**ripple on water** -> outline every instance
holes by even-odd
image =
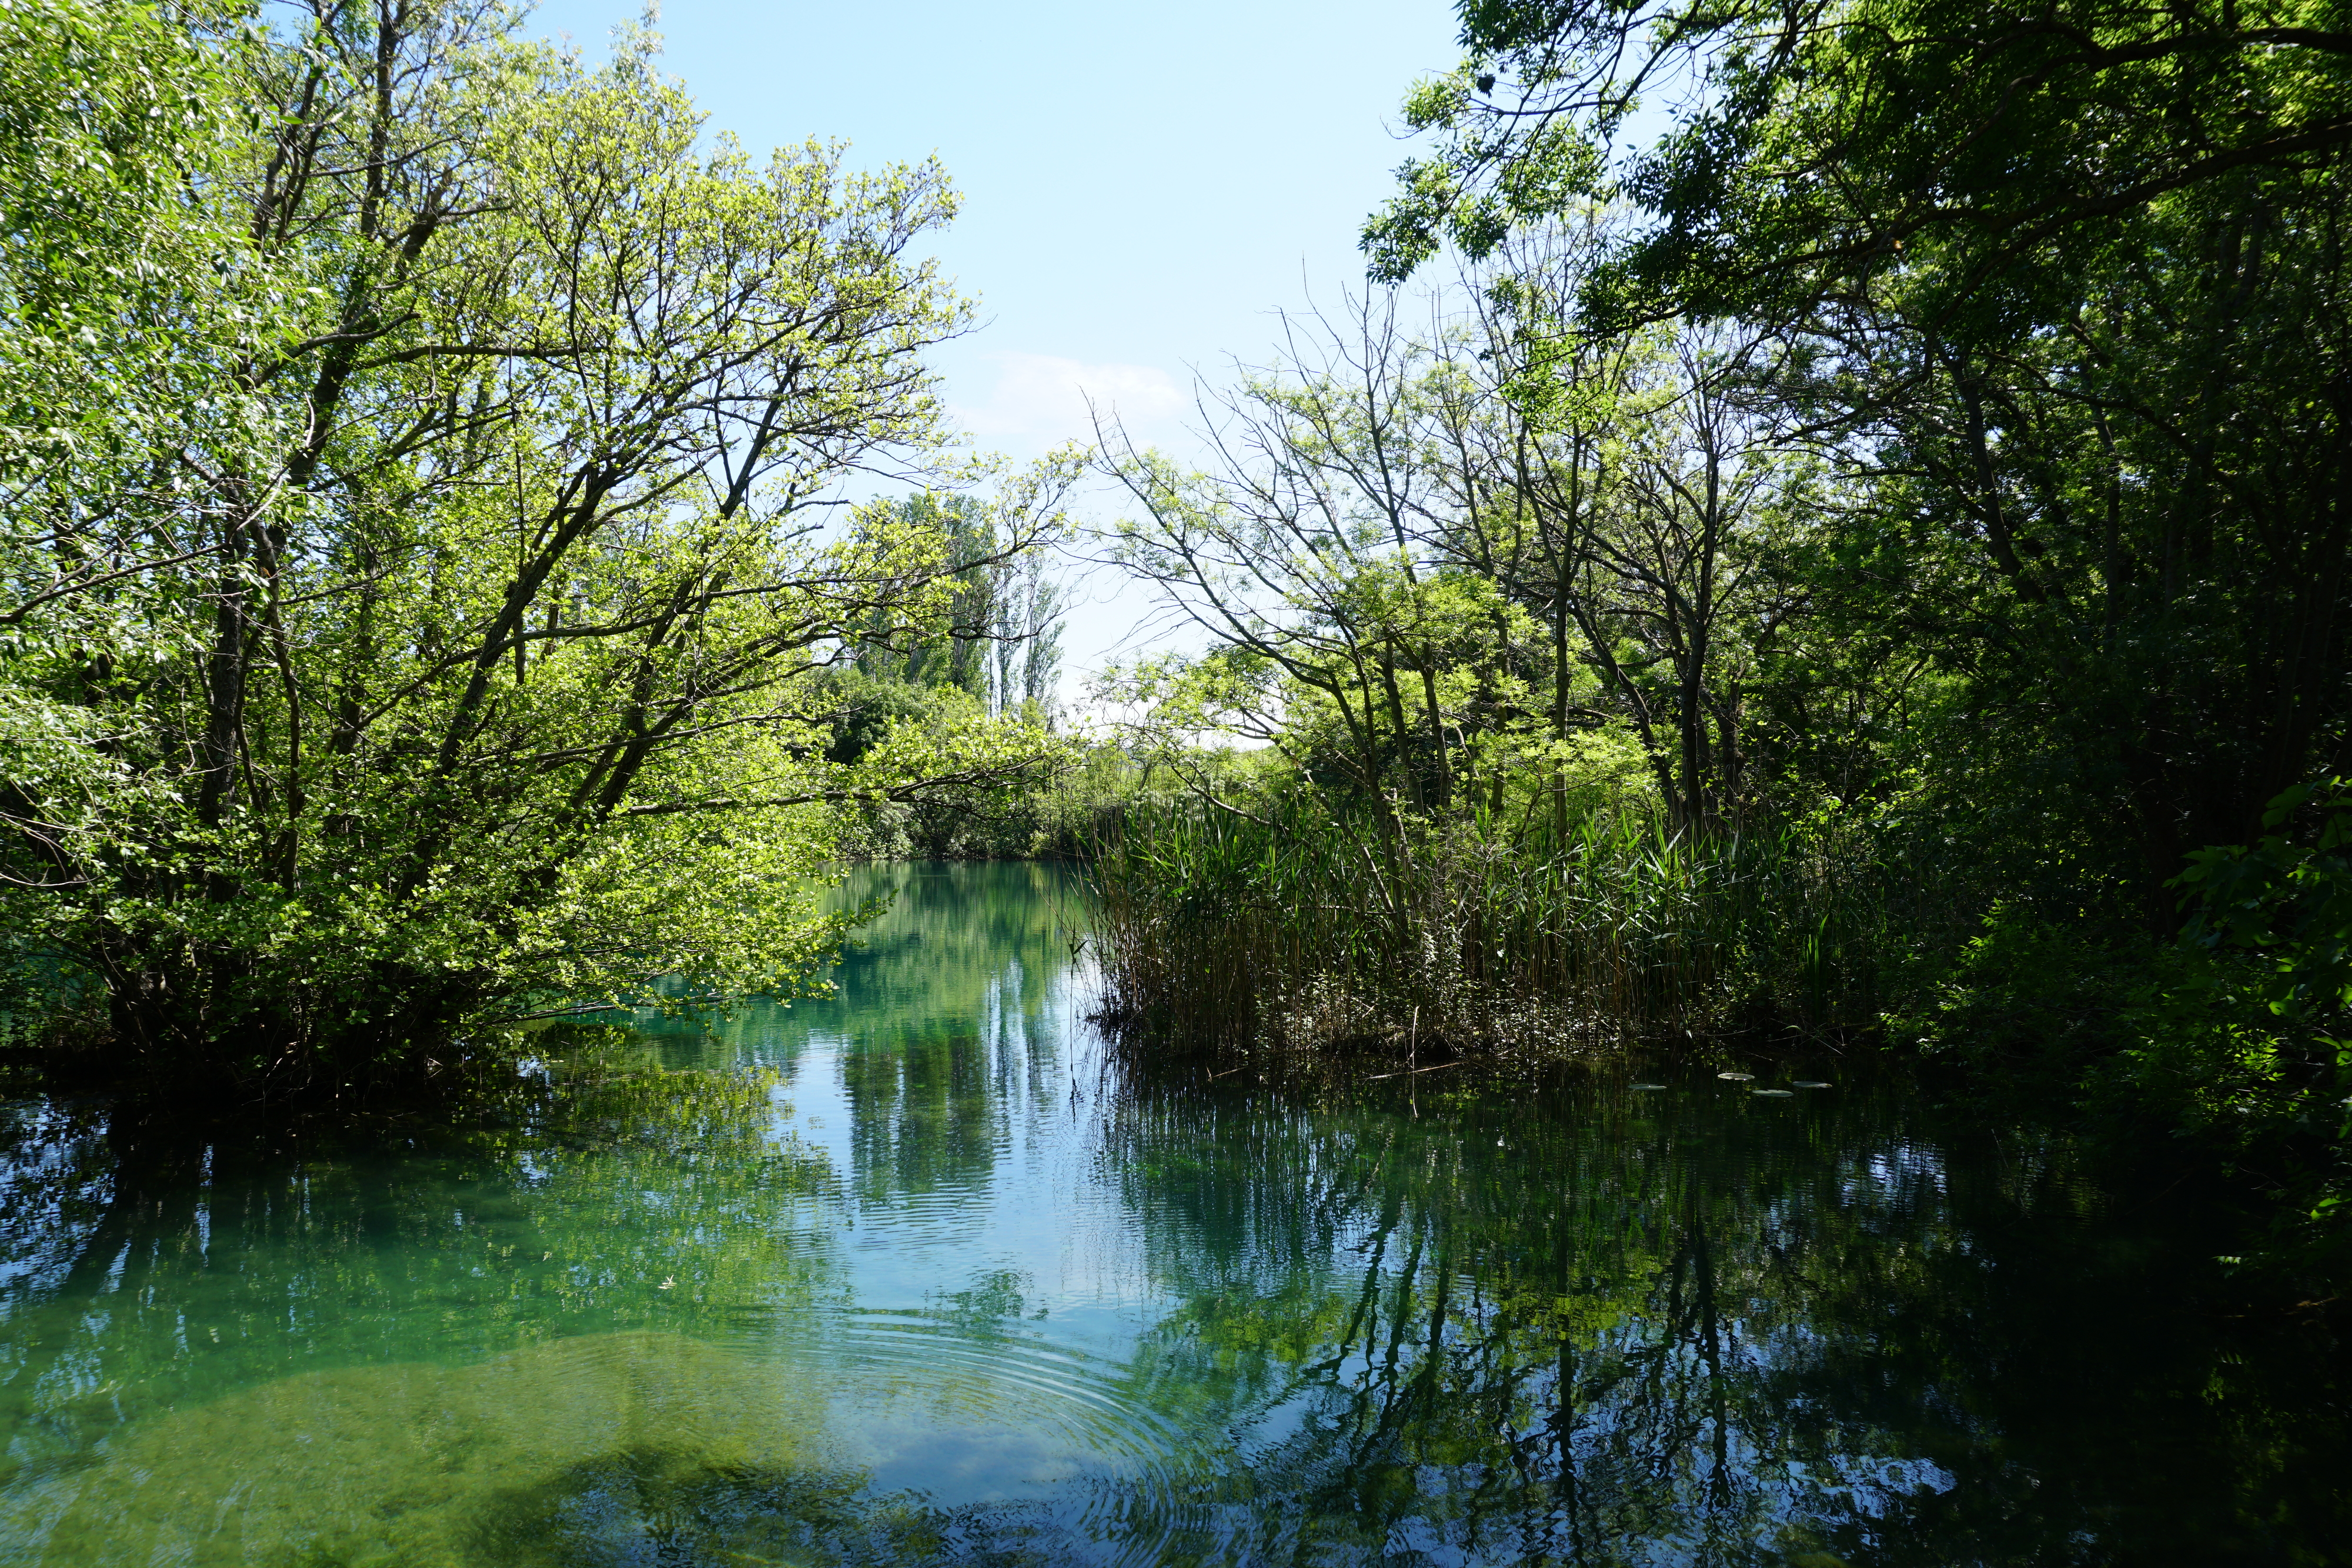
[[[845,1313],[833,1325],[847,1384],[858,1406],[859,1457],[885,1487],[916,1489],[948,1504],[1053,1496],[1069,1511],[1056,1530],[1060,1552],[1116,1563],[1160,1562],[1169,1539],[1202,1532],[1215,1456],[1155,1409],[1126,1366],[1060,1343],[1012,1319],[971,1322],[939,1312],[866,1310]]]
[[[1183,1447],[1181,1434],[1132,1393],[1120,1369],[1100,1358],[1001,1321],[976,1326],[929,1312],[869,1310],[845,1314],[838,1325],[858,1386],[870,1392],[913,1393],[948,1411],[1064,1439],[1074,1451],[1110,1458],[1159,1462],[1170,1458]]]
[[[941,1182],[918,1191],[893,1196],[887,1206],[866,1208],[859,1216],[869,1246],[875,1237],[887,1234],[893,1247],[948,1243],[968,1238],[972,1228],[974,1213],[989,1203],[994,1195],[987,1185]]]

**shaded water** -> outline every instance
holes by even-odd
[[[9,1106],[0,1237],[0,1563],[56,1564],[1874,1563],[2340,1561],[2351,1531],[2340,1360],[2317,1330],[2225,1315],[2213,1246],[2169,1198],[2102,1189],[2055,1144],[1951,1136],[1901,1084],[1831,1072],[1827,1089],[1719,1079],[1713,1069],[1560,1070],[1517,1083],[1344,1072],[1312,1091],[1115,1072],[1088,1027],[1064,874],[1028,865],[895,868],[861,874],[902,894],[841,970],[838,998],[747,1014],[715,1032],[652,1025],[603,1071],[575,1069],[496,1126],[278,1149],[164,1125],[110,1126],[104,1106]]]

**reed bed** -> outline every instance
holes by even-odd
[[[1095,932],[1106,976],[1104,1017],[1123,1030],[1211,1050],[1370,1046],[1434,1056],[1677,1037],[1738,1028],[1842,1033],[1875,1022],[1889,968],[1923,925],[1911,884],[1867,831],[1832,821],[1747,834],[1685,835],[1639,817],[1602,817],[1507,837],[1484,818],[1415,823],[1295,800],[1246,816],[1190,801],[1139,803],[1105,821],[1090,857]]]

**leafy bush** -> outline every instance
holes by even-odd
[[[2201,849],[2176,882],[2188,919],[2180,937],[2128,1012],[2130,1040],[2099,1085],[2111,1110],[2116,1096],[2128,1095],[2215,1153],[2229,1169],[2268,1186],[2281,1198],[2278,1242],[2291,1253],[2314,1255],[2343,1248],[2352,1191],[2352,785],[2333,779],[2284,790],[2270,802],[2262,822],[2269,831],[2252,844]]]

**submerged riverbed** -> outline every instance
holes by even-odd
[[[2325,1333],[2290,1319],[2234,1318],[2212,1235],[2170,1195],[2112,1189],[2049,1138],[1956,1135],[1900,1080],[1821,1070],[1801,1089],[1768,1065],[1556,1069],[1530,1081],[1339,1072],[1310,1089],[1115,1069],[1085,1019],[1088,980],[1066,873],[1044,866],[936,865],[859,873],[899,899],[841,967],[837,997],[746,1013],[711,1032],[654,1022],[482,1130],[395,1130],[330,1149],[111,1125],[104,1105],[41,1102],[7,1106],[0,1225],[0,1564],[1893,1563],[2337,1561],[2352,1531],[2339,1354]]]

